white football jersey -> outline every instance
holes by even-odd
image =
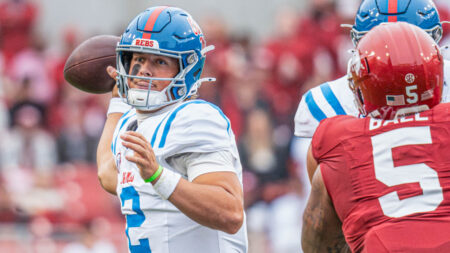
[[[350,115],[359,116],[359,111],[354,102],[354,96],[348,84],[347,76],[342,77],[342,78],[329,82],[320,85],[311,89],[303,95],[295,116],[295,136],[300,137],[312,138],[313,135],[320,121],[324,119],[338,115]],[[442,96],[442,102],[450,102],[450,91],[449,87],[450,83],[450,61],[444,59],[444,86]]]
[[[202,100],[191,100],[165,108],[160,112],[145,119],[136,126],[137,115],[134,108],[124,114],[118,123],[114,134],[111,148],[115,157],[118,170],[118,179],[117,194],[120,199],[122,212],[126,217],[127,222],[126,231],[130,253],[144,252],[163,253],[206,253],[247,252],[247,236],[245,219],[242,227],[236,234],[232,235],[200,225],[186,216],[170,202],[162,198],[153,188],[152,184],[144,182],[136,165],[126,160],[125,155],[132,151],[124,147],[119,136],[127,130],[134,130],[144,135],[151,144],[155,153],[157,161],[166,169],[172,170],[187,180],[192,180],[195,176],[212,171],[191,171],[187,168],[183,170],[173,168],[167,160],[176,155],[190,153],[208,153],[220,151],[226,151],[232,154],[233,158],[234,170],[242,184],[242,169],[235,141],[235,137],[231,129],[229,120],[218,107]]]

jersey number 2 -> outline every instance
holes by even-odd
[[[126,217],[127,228],[126,229],[126,234],[128,238],[129,246],[130,253],[151,253],[150,247],[148,239],[139,239],[139,245],[132,245],[129,234],[129,230],[138,227],[140,227],[145,220],[145,216],[142,211],[140,207],[140,201],[138,192],[131,186],[122,189],[120,196],[122,204],[123,206],[126,200],[132,200],[132,210],[137,214],[127,214]]]
[[[390,187],[402,184],[418,182],[424,194],[407,198],[400,200],[397,192],[395,191],[379,197],[379,202],[383,212],[386,216],[393,217],[400,217],[420,212],[429,212],[435,210],[443,200],[443,194],[437,172],[433,169],[425,164],[421,163],[399,166],[394,166],[392,152],[392,148],[408,145],[432,144],[431,131],[429,126],[421,127],[409,127],[397,129],[374,136],[371,138],[373,149],[374,164],[376,179]]]

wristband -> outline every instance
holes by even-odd
[[[175,189],[178,183],[181,178],[181,175],[172,171],[169,169],[164,169],[160,177],[157,182],[153,185],[154,190],[164,199],[168,199]]]
[[[160,164],[156,172],[149,178],[144,180],[146,183],[150,183],[154,181],[161,173],[163,169],[163,168]]]
[[[131,106],[124,102],[123,102],[122,98],[117,97],[113,97],[110,101],[107,113],[107,117],[109,114],[116,113],[122,113],[122,114],[128,111],[132,108]]]

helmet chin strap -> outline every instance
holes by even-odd
[[[215,48],[215,46],[213,45],[209,45],[207,46],[201,50],[201,54],[204,56],[205,56],[207,52],[213,51]]]
[[[216,80],[216,78],[212,77],[207,77],[203,78],[200,78],[202,79],[198,80],[195,86],[195,91],[192,92],[196,93],[197,91],[201,86],[203,82],[215,82]]]

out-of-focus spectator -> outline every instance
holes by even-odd
[[[223,80],[227,78],[228,73],[227,64],[227,53],[231,45],[230,36],[227,28],[225,22],[221,20],[219,16],[208,16],[203,18],[200,23],[208,44],[216,46],[215,47],[214,51],[208,55],[207,62],[209,63],[205,65],[205,74],[209,74],[213,73],[218,81],[218,87],[223,85]],[[205,85],[203,89],[207,87],[211,85]]]
[[[78,235],[78,239],[74,242],[70,243],[63,248],[62,253],[113,253],[117,252],[115,246],[108,240],[102,236],[99,230],[100,223],[94,220],[93,221],[89,221],[83,224]]]
[[[15,105],[11,108],[12,128],[6,132],[0,145],[0,156],[2,172],[6,189],[13,198],[15,206],[27,215],[34,215],[49,211],[57,211],[62,209],[63,203],[61,196],[54,188],[53,181],[53,175],[56,164],[56,147],[54,138],[46,131],[43,124],[44,120],[44,109],[37,104],[29,102],[23,102]]]
[[[274,119],[279,123],[287,123],[290,115],[294,109],[293,108],[299,98],[301,91],[301,86],[313,72],[313,65],[310,59],[314,52],[314,48],[308,37],[301,41],[297,41],[297,35],[298,13],[294,10],[290,8],[281,8],[278,12],[275,23],[275,31],[258,51],[254,61],[256,66],[264,70],[266,74],[266,80],[262,83],[265,99],[270,103],[273,113]]]
[[[233,127],[234,132],[238,139],[243,134],[245,122],[245,118],[248,112],[258,107],[269,109],[268,103],[263,95],[264,93],[262,84],[264,79],[264,74],[253,65],[253,53],[246,43],[246,38],[233,45],[227,53],[227,67],[229,74],[224,81],[223,79],[224,85],[220,94],[220,105],[224,112],[230,120]]]
[[[66,60],[75,48],[80,44],[82,37],[81,32],[74,26],[67,26],[63,31],[61,40],[63,43],[62,47],[62,51],[57,51],[51,52],[48,57],[48,63],[49,75],[55,84],[56,87],[54,104],[55,106],[64,99],[63,93],[64,87],[69,84],[65,81],[63,72]]]
[[[26,0],[8,0],[0,2],[0,48],[4,56],[6,65],[7,67],[16,54],[30,45],[33,28],[37,15],[37,9],[34,4]]]
[[[336,4],[336,8],[338,13],[340,17],[344,22],[349,24],[353,24],[355,16],[355,12],[356,13],[361,2],[361,0],[335,0]]]
[[[273,252],[287,253],[296,252],[300,249],[300,244],[297,237],[300,235],[300,218],[298,217],[299,205],[301,202],[298,182],[295,176],[290,175],[288,151],[285,148],[277,146],[274,137],[274,133],[270,121],[270,117],[265,110],[256,109],[248,113],[246,124],[246,135],[242,136],[239,147],[242,163],[244,170],[244,184],[245,204],[247,208],[249,238],[267,238],[262,243]],[[252,248],[250,252],[261,252],[259,248]],[[263,221],[270,218],[270,224]],[[257,247],[262,245],[260,244],[254,246]]]
[[[4,82],[2,74],[1,67],[0,68],[0,136],[2,136],[7,133],[5,133],[5,132],[9,126],[9,118],[8,109],[6,103],[5,94],[3,88]]]
[[[83,104],[79,104],[74,101],[66,100],[59,105],[58,109],[60,112],[62,119],[62,123],[59,134],[57,139],[58,147],[59,161],[63,163],[68,162],[87,162],[87,137],[83,129]]]
[[[259,109],[255,109],[247,114],[245,135],[243,135],[239,142],[239,149],[242,163],[245,171],[252,173],[258,180],[257,187],[253,193],[258,195],[256,196],[245,199],[251,203],[246,205],[251,205],[252,199],[255,201],[263,200],[269,202],[276,198],[278,194],[273,196],[276,192],[266,193],[265,195],[264,189],[267,185],[288,179],[289,175],[287,167],[288,154],[287,150],[276,146],[274,140],[270,117],[266,111]]]
[[[45,46],[40,38],[34,37],[32,46],[22,50],[21,52],[17,54],[11,62],[10,70],[7,73],[14,83],[25,83],[29,86],[16,89],[19,93],[23,92],[22,88],[26,88],[28,92],[26,95],[28,100],[45,105],[49,105],[55,99],[56,89],[55,82],[51,78],[49,74],[49,69],[44,52]]]
[[[61,102],[52,108],[52,122],[57,138],[59,162],[64,163],[68,162],[77,163],[91,163],[95,162],[96,149],[98,140],[101,134],[103,123],[106,117],[106,110],[104,105],[108,104],[102,99],[106,96],[98,95],[92,95],[88,96],[68,85],[63,89]]]
[[[39,215],[35,215],[33,219],[28,223],[28,228],[30,232],[30,238],[27,238],[29,242],[27,246],[28,250],[27,251],[39,253],[57,253],[57,245],[51,236],[54,231],[54,226],[48,219],[44,217]]]
[[[38,104],[30,102],[25,102],[14,105],[11,110],[12,128],[5,136],[1,144],[0,152],[2,168],[7,170],[11,168],[25,168],[37,171],[52,171],[56,163],[56,147],[54,138],[50,135],[44,127],[44,108]]]

